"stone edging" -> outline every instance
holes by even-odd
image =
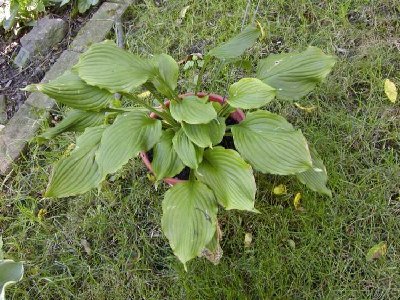
[[[8,122],[5,127],[0,133],[0,175],[7,175],[11,170],[14,162],[25,148],[29,141],[33,138],[40,127],[41,122],[49,117],[49,110],[55,106],[55,102],[44,94],[36,92],[29,95],[25,102]],[[68,48],[61,55],[45,75],[41,82],[47,82],[56,78],[77,63],[80,54],[88,49],[91,44],[103,41],[112,28],[116,19],[120,17],[134,0],[118,0],[118,2],[104,2],[93,16],[81,29]]]

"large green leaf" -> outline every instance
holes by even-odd
[[[162,229],[167,238],[174,253],[185,266],[186,270],[186,262],[199,255],[201,252],[211,240],[216,230],[216,217],[218,208],[213,192],[205,185],[198,181],[190,181],[177,184],[167,191],[162,205],[163,211],[163,215],[161,221],[162,225]]]
[[[324,79],[328,75],[335,63],[336,59],[332,56],[326,55],[319,49],[315,47],[309,47],[305,52],[298,53],[274,54],[260,61],[257,71],[257,78],[276,89],[277,89],[277,98],[288,100],[296,100],[304,96],[314,89],[316,85]]]
[[[162,133],[162,125],[160,120],[154,119],[149,117],[146,111],[138,110],[122,114],[117,117],[113,124],[106,129],[103,135],[99,149],[96,155],[96,160],[100,167],[103,179],[108,174],[116,172],[118,170],[132,158],[136,156],[141,151],[149,151],[159,140]]]
[[[9,285],[17,282],[21,280],[23,276],[24,270],[24,268],[22,262],[15,262],[12,260],[0,260],[0,300],[5,300],[5,288]]]
[[[328,195],[330,197],[332,197],[332,193],[326,186],[327,180],[328,182],[328,177],[327,172],[322,160],[316,150],[312,147],[310,147],[310,151],[312,160],[313,167],[306,171],[295,175],[298,179],[298,180],[314,191]]]
[[[173,129],[169,129],[164,131],[159,142],[153,148],[154,151],[152,165],[157,181],[167,177],[172,177],[178,174],[182,171],[185,166],[173,148],[172,140],[175,135]]]
[[[47,83],[33,84],[24,89],[28,91],[39,91],[45,94],[59,102],[73,108],[83,110],[99,110],[107,106],[114,99],[114,95],[108,91],[97,87],[86,84],[77,74],[69,71],[66,71],[65,73],[56,79]]]
[[[78,72],[80,77],[90,85],[92,85],[107,89],[111,92],[124,92],[131,93],[139,86],[147,81],[150,76],[150,64],[145,60],[137,56],[117,47],[114,43],[108,41],[92,45],[85,53],[81,55],[78,64],[73,67]]]
[[[69,156],[60,160],[54,167],[45,196],[48,197],[66,197],[84,193],[98,186],[102,179],[99,171],[99,167],[95,159],[95,154],[99,147],[100,141],[106,128],[105,126],[98,126],[86,129],[84,133],[77,138],[76,146]]]
[[[184,164],[192,169],[197,169],[198,165],[202,160],[204,149],[197,146],[192,143],[185,133],[181,127],[176,133],[172,141],[173,143],[173,147],[177,154]]]
[[[264,83],[260,80],[256,78],[244,78],[230,86],[229,91],[228,103],[232,106],[237,108],[239,107],[245,109],[258,108],[268,103],[273,100],[276,94],[276,90],[268,85]]]
[[[155,67],[153,76],[151,81],[158,91],[162,94],[170,98],[174,96],[172,92],[176,89],[179,72],[179,67],[176,61],[170,56],[166,54],[161,54],[156,57],[155,60],[156,67]]]
[[[283,117],[266,111],[255,111],[247,114],[245,120],[240,123],[233,126],[232,130],[235,146],[243,158],[250,162],[254,168],[262,172],[284,175],[294,174],[308,170],[312,165],[311,158],[306,140],[300,130],[295,130],[291,124],[286,121]]]
[[[211,102],[205,102],[206,100],[199,98],[195,96],[188,96],[179,101],[171,100],[170,109],[172,117],[179,122],[185,122],[189,124],[204,124],[208,123],[212,120],[217,118],[217,114]]]
[[[82,132],[88,127],[93,127],[101,125],[104,123],[105,113],[85,111],[76,110],[72,110],[67,114],[63,120],[54,127],[47,130],[42,134],[38,137],[45,139],[50,139],[64,132],[71,131],[78,132]]]
[[[236,151],[228,149],[219,146],[212,149],[205,150],[202,163],[199,166],[196,172],[197,178],[209,186],[214,192],[219,203],[227,210],[234,209],[255,211],[254,206],[256,187],[252,169],[240,156]]]
[[[260,35],[261,31],[258,27],[252,25],[248,25],[244,30],[234,37],[221,45],[216,47],[209,51],[209,55],[216,57],[220,59],[230,59],[235,58],[243,54],[245,50],[246,50],[254,45]]]
[[[225,133],[226,127],[225,122],[225,118],[221,117],[217,117],[219,118],[213,120],[207,124],[188,124],[184,122],[182,123],[182,127],[185,133],[190,140],[194,143],[200,147],[211,147],[214,145],[219,144],[222,140]]]

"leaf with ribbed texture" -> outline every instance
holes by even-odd
[[[254,206],[256,186],[251,166],[244,161],[236,151],[228,149],[219,146],[212,149],[205,150],[202,163],[199,166],[196,172],[197,178],[209,186],[213,190],[220,205],[228,210],[235,209],[251,211],[255,211]]]
[[[182,128],[175,134],[175,135],[172,141],[173,143],[173,147],[178,156],[182,161],[185,165],[193,169],[197,169],[198,165],[202,160],[204,149],[197,146],[192,143],[185,133]]]
[[[166,54],[161,54],[154,59],[155,61],[156,68],[154,68],[153,77],[151,81],[159,92],[164,95],[170,98],[174,96],[172,92],[176,89],[179,72],[179,67],[176,61],[170,56]]]
[[[216,230],[216,217],[218,208],[213,192],[205,185],[198,181],[186,181],[188,182],[176,184],[166,192],[165,197],[162,204],[163,214],[161,221],[163,232],[168,239],[171,247],[174,253],[185,266],[186,270],[186,262],[198,256],[201,252],[211,240]]]
[[[138,155],[139,151],[149,151],[159,140],[162,133],[162,125],[160,120],[154,119],[149,117],[147,111],[138,110],[122,114],[117,117],[113,124],[106,129],[103,135],[99,149],[96,155],[96,160],[100,167],[103,179],[108,174],[116,172],[118,170],[132,158]]]
[[[149,79],[150,75],[150,64],[145,60],[135,55],[117,47],[113,42],[105,41],[105,42],[92,45],[86,52],[81,55],[78,64],[74,66],[74,70],[76,70],[81,78],[90,85],[97,86],[108,90],[113,93],[120,92],[130,93]]]
[[[254,45],[261,33],[259,28],[253,25],[249,25],[241,32],[237,35],[221,45],[216,47],[209,51],[209,55],[216,57],[220,59],[230,59],[235,58],[241,55],[248,49]]]
[[[174,119],[179,122],[185,122],[189,124],[204,124],[208,123],[212,120],[217,118],[217,114],[211,102],[206,102],[202,99],[195,96],[188,96],[179,101],[171,100],[170,109],[171,114]]]
[[[114,100],[114,95],[108,91],[97,87],[89,85],[82,80],[77,74],[66,70],[66,72],[58,78],[47,83],[34,84],[25,88],[25,90],[33,92],[34,91],[39,91],[49,96],[58,102],[79,110],[92,110],[97,111],[109,105]]]
[[[335,57],[324,54],[319,48],[314,47],[310,47],[302,53],[273,54],[266,58],[260,61],[257,71],[257,77],[264,82],[277,90],[277,98],[287,100],[297,100],[306,95],[314,89],[316,85],[324,79],[330,72],[336,61]]]
[[[172,177],[178,174],[182,171],[185,166],[173,148],[172,140],[175,135],[173,129],[169,129],[164,131],[159,142],[154,146],[153,151],[153,161],[151,162],[157,181],[167,177]]]
[[[105,115],[104,113],[96,112],[84,111],[76,110],[72,110],[67,114],[63,120],[54,127],[47,130],[42,134],[38,137],[45,139],[50,139],[64,132],[80,132],[84,131],[88,127],[93,127],[101,125],[104,123]]]
[[[328,195],[330,197],[332,197],[332,193],[326,186],[327,180],[328,182],[328,177],[327,172],[322,160],[316,150],[312,147],[310,147],[310,151],[312,160],[313,167],[306,171],[295,175],[299,181],[306,185],[309,188],[314,191]]]
[[[5,288],[9,285],[17,282],[21,280],[23,276],[24,270],[23,263],[21,262],[16,262],[12,260],[0,260],[0,300],[5,300]]]
[[[268,85],[264,83],[260,80],[256,78],[244,78],[230,86],[229,91],[229,96],[227,102],[232,106],[237,108],[239,107],[245,109],[258,108],[265,105],[275,98],[276,90]]]
[[[236,148],[243,158],[247,160],[254,168],[262,172],[283,175],[293,174],[305,171],[312,167],[312,163],[311,158],[306,140],[300,130],[295,130],[291,124],[286,121],[282,116],[265,111],[255,111],[247,114],[245,120],[238,124],[232,126],[232,131]]]
[[[194,143],[200,147],[211,147],[214,145],[219,144],[222,140],[225,133],[226,127],[225,122],[225,118],[221,117],[217,117],[219,118],[213,120],[207,124],[188,124],[184,122],[182,123],[182,127],[185,133],[190,140]]]
[[[72,196],[84,193],[98,186],[102,179],[99,171],[99,167],[94,158],[100,144],[100,141],[104,132],[107,127],[103,126],[87,128],[84,133],[77,138],[76,147],[66,158],[62,158],[54,167],[45,196],[48,197],[63,197]]]

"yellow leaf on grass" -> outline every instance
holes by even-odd
[[[367,261],[371,261],[375,259],[377,259],[383,256],[387,253],[387,243],[383,241],[378,244],[375,245],[371,248],[369,250],[366,255],[366,259]]]
[[[388,79],[385,79],[384,84],[384,90],[389,100],[393,103],[395,103],[397,99],[397,89],[394,83]]]
[[[39,220],[40,221],[42,221],[47,213],[47,209],[40,209],[38,212],[37,217]]]
[[[287,189],[285,185],[283,184],[281,184],[273,188],[273,193],[276,195],[282,195],[287,193]]]
[[[251,245],[253,237],[252,238],[252,233],[249,232],[245,234],[244,245],[245,248],[249,248]]]
[[[293,203],[295,209],[301,211],[305,210],[303,209],[305,208],[301,207],[301,193],[297,193],[295,196]]]
[[[295,104],[295,106],[302,110],[306,111],[307,113],[311,113],[313,111],[317,108],[316,106],[312,105],[308,107],[305,107],[301,105],[297,102],[293,103]]]

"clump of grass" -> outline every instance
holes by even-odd
[[[398,177],[400,173],[399,154],[399,109],[388,102],[383,93],[382,79],[391,78],[399,83],[395,73],[400,62],[394,34],[400,30],[397,17],[399,9],[394,2],[384,1],[377,5],[363,1],[322,1],[317,4],[305,0],[292,1],[262,1],[257,16],[267,29],[267,37],[245,59],[283,51],[302,49],[311,44],[337,55],[340,61],[327,82],[300,103],[304,106],[314,104],[317,108],[310,113],[282,101],[269,109],[282,112],[288,119],[302,130],[324,159],[330,175],[329,184],[335,194],[332,200],[315,194],[289,178],[257,174],[258,187],[256,206],[262,214],[241,213],[232,211],[219,213],[224,236],[222,244],[224,256],[219,266],[213,266],[201,259],[189,263],[189,273],[185,272],[173,256],[160,229],[162,191],[156,191],[149,183],[140,161],[135,161],[103,185],[101,191],[94,191],[83,196],[56,200],[44,199],[40,196],[46,185],[50,166],[74,139],[67,137],[58,138],[44,147],[31,142],[27,153],[15,166],[13,176],[3,182],[0,204],[0,229],[3,235],[6,256],[26,262],[26,275],[23,281],[7,290],[13,299],[124,299],[130,298],[171,299],[321,298],[396,299],[400,296],[400,277],[397,267],[400,258],[398,217],[400,209]],[[167,51],[178,60],[193,52],[203,52],[237,32],[240,28],[247,1],[237,0],[220,3],[207,1],[191,3],[184,19],[178,24],[179,13],[188,2],[181,1],[145,1],[131,7],[125,18],[128,49],[146,56]],[[206,76],[207,91],[225,92],[227,80],[233,82],[240,74],[231,72],[231,67],[216,64]],[[364,256],[370,247],[383,240],[388,242],[388,253],[383,259],[367,263]],[[274,196],[271,189],[282,182],[288,186],[288,195]],[[301,191],[303,212],[293,209],[293,196]],[[244,235],[252,232],[253,240],[250,247],[244,248]],[[41,208],[47,211],[43,218],[37,217]],[[249,11],[251,16],[256,6],[254,2]]]

